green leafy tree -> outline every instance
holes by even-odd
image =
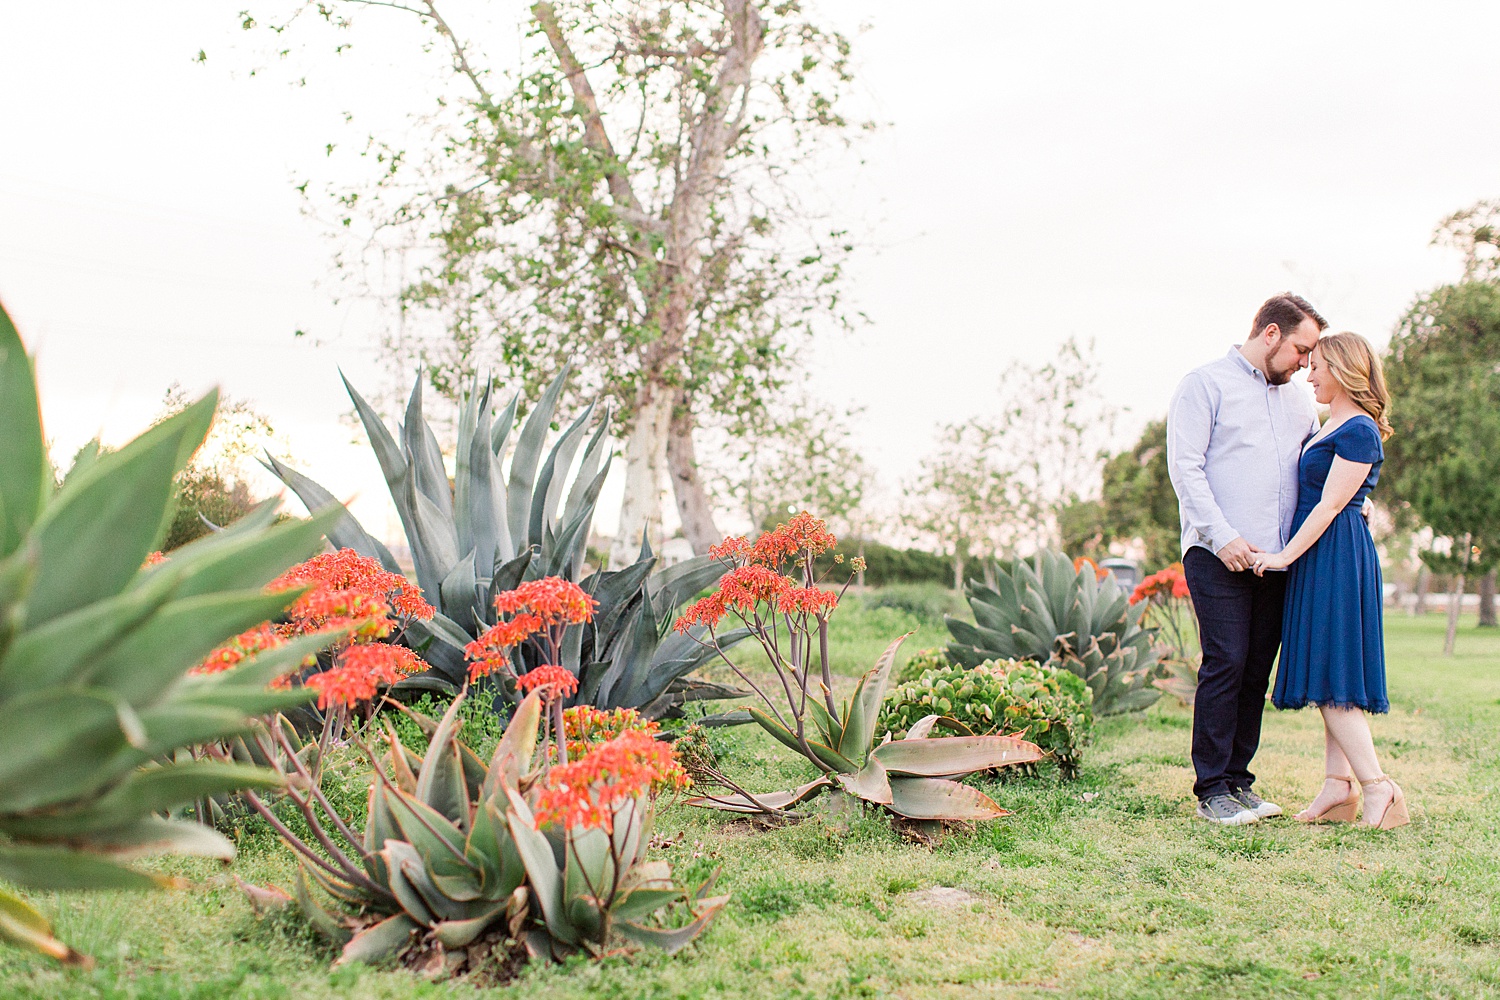
[[[983,420],[943,425],[938,436],[938,447],[924,459],[917,475],[905,486],[900,520],[911,533],[952,561],[953,587],[962,588],[966,569],[971,559],[995,555],[1004,549],[1014,525],[1017,507],[1010,469],[1003,461],[997,444],[1004,436],[1003,429]]]
[[[660,521],[663,487],[669,472],[686,535],[700,553],[720,538],[697,461],[694,433],[706,418],[733,423],[754,414],[779,391],[797,346],[818,324],[846,322],[838,282],[849,245],[845,235],[815,221],[786,178],[809,167],[823,137],[851,134],[839,107],[850,78],[848,40],[808,19],[796,0],[728,0],[692,4],[659,0],[563,0],[533,4],[516,72],[493,70],[494,53],[511,51],[509,34],[487,54],[482,32],[464,33],[434,1],[321,0],[296,7],[343,30],[354,11],[400,11],[421,23],[424,51],[438,51],[451,70],[437,109],[419,122],[430,140],[417,149],[372,139],[361,155],[377,166],[370,183],[332,191],[339,226],[356,233],[340,263],[353,275],[396,254],[415,256],[418,272],[399,289],[400,313],[435,316],[442,328],[429,336],[412,327],[388,346],[403,360],[419,355],[435,388],[454,400],[477,369],[524,380],[531,398],[567,361],[577,366],[579,388],[613,396],[626,432],[626,480],[615,559],[624,564]]]
[[[1038,366],[1018,366],[1016,376],[1001,382],[1003,408],[997,445],[1009,470],[1016,518],[1014,541],[1027,551],[1061,545],[1060,516],[1069,506],[1091,497],[1098,488],[1100,468],[1113,432],[1116,411],[1103,398],[1099,386],[1100,368],[1090,345],[1081,345],[1071,337],[1060,346],[1054,359]]]
[[[942,427],[937,450],[924,461],[918,476],[906,486],[903,523],[953,559],[955,586],[962,586],[964,564],[973,556],[994,558],[1059,546],[1064,532],[1074,527],[1064,514],[1097,491],[1100,466],[1116,415],[1098,390],[1099,369],[1091,350],[1071,338],[1061,345],[1055,359],[1038,366],[1016,365],[1016,374],[1002,381],[1000,413]]]
[[[1144,547],[1147,567],[1151,572],[1180,560],[1180,523],[1178,501],[1169,479],[1166,452],[1166,424],[1162,419],[1147,424],[1138,441],[1130,449],[1111,456],[1103,463],[1100,499],[1071,504],[1059,514],[1059,528],[1066,553],[1096,557],[1105,553],[1113,542],[1132,542],[1138,539]]]
[[[1495,363],[1500,354],[1500,281],[1472,280],[1441,287],[1419,298],[1404,317],[1391,342],[1385,369],[1393,400],[1390,420],[1396,432],[1387,444],[1384,477],[1399,510],[1422,521],[1452,545],[1448,552],[1425,553],[1422,558],[1431,571],[1450,574],[1452,585],[1445,653],[1453,654],[1460,599],[1467,578],[1487,572],[1500,558],[1500,456],[1493,443],[1500,438],[1500,376]]]
[[[1442,221],[1434,235],[1432,243],[1456,248],[1464,256],[1464,279],[1469,280],[1492,280],[1500,277],[1500,200],[1482,200]]]
[[[858,416],[858,410],[843,412],[816,400],[804,399],[789,407],[766,408],[765,417],[733,437],[718,451],[715,462],[715,491],[722,500],[743,510],[755,531],[767,530],[791,514],[805,509],[826,520],[841,537],[856,534],[863,525],[863,507],[873,480],[873,471],[855,445],[849,423]]]
[[[1500,199],[1482,200],[1444,220],[1435,233],[1432,243],[1453,247],[1464,255],[1464,277],[1471,280],[1494,280],[1500,277]],[[1479,626],[1489,628],[1498,627],[1496,608],[1497,570],[1492,566],[1481,580],[1479,590]]]

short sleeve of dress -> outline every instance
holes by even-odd
[[[1332,444],[1336,455],[1351,462],[1373,465],[1383,459],[1383,450],[1379,434],[1374,421],[1366,417],[1356,417],[1350,421],[1349,425],[1340,429],[1333,437]]]

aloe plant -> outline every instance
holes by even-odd
[[[824,792],[843,793],[909,820],[930,824],[995,818],[1007,814],[990,797],[956,780],[974,772],[1040,760],[1045,753],[1033,743],[1003,735],[930,737],[939,715],[917,719],[903,739],[875,742],[876,727],[897,653],[906,635],[894,640],[842,704],[834,696],[829,661],[828,629],[839,600],[838,593],[818,587],[814,568],[816,557],[836,544],[823,522],[804,512],[753,542],[731,537],[714,550],[731,567],[715,593],[696,603],[675,625],[685,632],[697,626],[710,629],[705,644],[714,647],[719,623],[732,615],[752,633],[766,655],[774,682],[762,685],[726,656],[722,660],[760,696],[760,704],[747,709],[747,715],[783,745],[804,757],[821,775],[790,792],[752,793],[727,780],[728,794],[702,795],[689,804],[744,813],[784,813]],[[782,574],[787,566],[799,573],[796,582]]]
[[[946,616],[946,623],[954,639],[948,648],[951,660],[969,668],[989,660],[1024,659],[1066,668],[1086,682],[1093,694],[1092,710],[1097,717],[1149,708],[1162,694],[1153,684],[1159,656],[1153,640],[1156,630],[1139,625],[1145,604],[1132,605],[1111,574],[1099,580],[1090,565],[1075,570],[1070,560],[1059,552],[1043,550],[1031,558],[990,566],[994,588],[971,580],[964,588],[977,624]]]
[[[402,682],[405,687],[430,687],[453,693],[463,684],[466,668],[463,647],[495,622],[494,596],[525,581],[554,575],[580,584],[601,603],[593,624],[575,628],[564,646],[564,665],[581,679],[576,701],[606,707],[634,707],[655,718],[673,712],[686,700],[740,696],[741,692],[688,677],[711,656],[688,637],[668,635],[676,607],[716,579],[720,571],[709,559],[694,559],[654,573],[657,561],[648,546],[634,565],[581,578],[594,510],[608,471],[610,450],[608,410],[589,433],[598,404],[588,406],[547,446],[547,438],[568,374],[567,368],[551,382],[520,427],[506,477],[501,467],[520,401],[518,394],[501,407],[493,383],[476,379],[459,407],[454,475],[451,489],[436,435],[423,416],[421,376],[412,388],[402,425],[394,433],[348,381],[343,380],[376,453],[409,543],[419,587],[439,614],[409,630],[406,639],[433,667],[427,676]],[[378,559],[392,572],[400,571],[395,559],[325,488],[268,455],[268,467],[313,510],[332,509],[338,518],[328,534],[332,543]],[[534,664],[518,663],[517,674]],[[568,481],[576,457],[579,469]]]
[[[786,812],[824,792],[842,792],[911,821],[956,822],[1000,818],[1008,813],[982,792],[957,780],[979,771],[1035,762],[1047,755],[1039,746],[1013,736],[993,735],[935,737],[930,734],[942,719],[938,714],[923,716],[910,727],[904,738],[875,742],[876,725],[884,700],[890,672],[903,637],[893,641],[873,668],[861,677],[851,698],[836,710],[827,710],[812,691],[806,699],[807,715],[798,720],[796,699],[790,699],[788,718],[778,718],[756,706],[748,710],[754,720],[782,744],[799,753],[824,774],[793,790],[761,794],[734,788],[733,794],[699,796],[688,804],[735,812],[772,813]]]
[[[285,726],[268,729],[257,738],[259,753],[290,767],[303,781],[288,783],[287,795],[305,815],[319,848],[297,837],[253,794],[251,802],[301,857],[295,897],[314,928],[343,947],[338,963],[382,961],[414,946],[439,957],[466,948],[487,934],[522,941],[534,957],[560,959],[581,948],[600,954],[616,933],[673,952],[697,935],[723,904],[725,898],[705,899],[707,885],[693,893],[674,884],[667,864],[644,861],[653,806],[648,798],[631,798],[615,806],[611,830],[539,824],[532,810],[547,761],[536,749],[543,718],[542,695],[535,692],[521,701],[487,764],[459,740],[461,694],[438,722],[407,710],[431,737],[425,754],[419,756],[404,747],[387,721],[388,751],[375,765],[364,830],[334,812],[302,764]],[[652,915],[674,904],[686,905],[693,917],[684,928],[653,924]]]
[[[305,702],[311,691],[268,691],[267,682],[290,669],[327,637],[311,636],[215,676],[185,676],[208,652],[233,635],[279,613],[298,593],[266,594],[263,585],[320,545],[327,517],[276,525],[274,504],[263,505],[224,531],[184,546],[165,565],[143,566],[174,514],[173,481],[208,432],[216,402],[214,392],[112,453],[90,452],[58,488],[46,454],[31,362],[8,315],[0,308],[0,718],[0,879],[31,889],[153,888],[175,881],[129,866],[128,859],[164,851],[233,859],[233,844],[207,827],[160,814],[199,796],[282,785],[273,771],[227,762],[178,759],[178,749],[230,737],[249,728],[251,717]],[[89,960],[53,936],[47,921],[18,895],[0,889],[0,937],[71,963]]]

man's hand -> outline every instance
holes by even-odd
[[[1363,502],[1360,513],[1368,524],[1374,510],[1374,505],[1372,500],[1367,496]]]
[[[1217,555],[1230,571],[1239,572],[1251,568],[1254,558],[1254,554],[1262,550],[1247,541],[1242,537],[1238,537],[1218,551]]]

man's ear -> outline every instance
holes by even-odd
[[[1281,333],[1278,323],[1269,323],[1260,331],[1260,336],[1265,342],[1269,346],[1279,340]]]

